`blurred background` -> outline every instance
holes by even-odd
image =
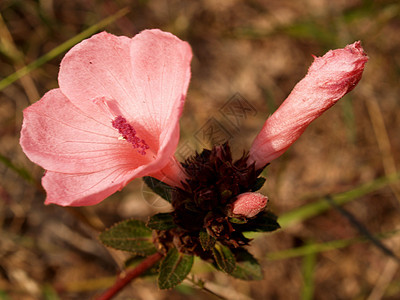
[[[133,217],[142,219],[169,208],[146,191],[140,179],[135,180],[123,190],[96,206],[84,208],[65,208],[43,204],[45,195],[39,183],[44,171],[25,157],[18,143],[23,109],[38,100],[47,91],[58,86],[57,77],[60,61],[67,50],[82,39],[102,30],[131,37],[146,28],[158,28],[171,32],[191,44],[194,53],[191,82],[181,125],[181,142],[176,154],[180,158],[220,140],[230,139],[236,158],[247,149],[267,118],[282,102],[297,82],[305,75],[314,55],[321,56],[327,51],[360,40],[370,59],[358,87],[312,124],[290,150],[271,164],[266,172],[267,182],[261,191],[270,198],[269,208],[278,215],[283,228],[275,233],[255,236],[250,252],[259,259],[264,271],[264,281],[248,282],[233,279],[198,261],[193,268],[194,277],[205,282],[205,287],[226,299],[400,299],[399,251],[400,247],[400,191],[398,170],[400,159],[400,5],[398,1],[344,0],[333,1],[325,0],[174,1],[42,0],[0,0],[0,299],[90,299],[112,284],[121,264],[129,255],[104,248],[97,240],[98,231],[120,220]],[[133,283],[115,299],[220,299],[188,282],[173,290],[159,291],[153,278],[142,278]],[[337,200],[342,206],[331,205],[327,199]]]

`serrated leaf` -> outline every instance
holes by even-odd
[[[253,192],[258,191],[264,184],[266,180],[266,178],[262,177],[258,177],[256,180],[256,181],[253,187],[250,189],[252,193]]]
[[[206,231],[200,231],[199,235],[199,239],[202,247],[205,251],[211,250],[213,249],[216,242],[216,239],[208,234]]]
[[[221,244],[216,244],[214,248],[212,250],[215,261],[218,267],[223,271],[229,274],[233,272],[235,269],[236,262],[233,254],[229,248]]]
[[[156,249],[152,242],[152,231],[148,228],[146,226],[144,222],[136,220],[126,220],[116,224],[110,228],[101,233],[99,237],[102,243],[107,246],[120,250],[128,251],[136,254],[146,256],[155,253]]]
[[[172,190],[174,190],[174,188],[159,180],[155,178],[149,176],[145,176],[144,178],[143,176],[143,180],[150,189],[164,199],[171,203],[172,199]]]
[[[237,278],[244,280],[263,280],[263,275],[261,267],[258,262],[249,252],[244,249],[240,249],[235,251],[236,263],[236,267],[234,271],[230,275]]]
[[[177,226],[174,222],[172,215],[169,213],[159,213],[149,218],[149,219],[146,225],[150,228],[152,229],[159,230],[166,230],[171,229],[177,227]]]
[[[160,289],[169,289],[174,287],[183,281],[191,270],[193,264],[194,258],[193,256],[184,254],[179,252],[176,248],[171,248],[168,252],[166,256],[162,261],[160,267],[160,271],[158,279],[158,285]]]

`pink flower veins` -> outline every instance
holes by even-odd
[[[20,143],[27,156],[46,170],[42,183],[47,192],[46,204],[53,203],[61,205],[82,206],[96,204],[123,187],[132,179],[148,175],[161,179],[172,185],[179,185],[183,174],[173,157],[179,138],[179,122],[190,78],[190,65],[192,53],[189,45],[171,34],[156,30],[146,30],[132,38],[118,37],[104,32],[93,36],[72,48],[62,60],[59,75],[59,88],[49,91],[41,100],[24,110],[24,118]]]
[[[307,74],[294,88],[292,92],[273,115],[268,118],[263,127],[251,146],[248,163],[255,163],[256,168],[261,168],[285,152],[300,136],[311,122],[333,105],[341,98],[355,87],[361,78],[366,63],[368,59],[359,41],[347,46],[343,49],[331,50],[322,57],[316,57]]]

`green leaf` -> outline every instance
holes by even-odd
[[[177,226],[174,222],[172,215],[169,213],[159,213],[149,218],[149,219],[146,225],[150,228],[152,229],[159,230],[166,230],[171,229],[177,227]]]
[[[236,263],[236,268],[230,275],[237,278],[244,280],[263,280],[263,275],[261,267],[256,259],[245,249],[241,248],[241,249],[235,251]]]
[[[171,203],[172,199],[172,192],[174,188],[155,178],[148,176],[146,176],[142,178],[146,184],[153,192],[157,194],[164,199]]]
[[[213,253],[214,258],[217,265],[221,270],[229,274],[233,272],[235,269],[235,264],[236,264],[234,255],[233,254],[229,248],[221,244],[216,244],[212,251]]]
[[[269,232],[274,231],[280,228],[280,226],[278,222],[277,221],[277,216],[272,213],[268,211],[264,211],[266,212],[261,213],[254,219],[249,220],[247,224],[241,225],[243,227],[240,227],[242,231],[252,231],[265,232]]]
[[[250,192],[254,192],[259,190],[264,184],[266,180],[266,178],[262,177],[258,177],[255,184],[254,185],[250,190],[252,191]]]
[[[205,251],[211,250],[213,249],[216,242],[216,239],[208,234],[206,231],[200,231],[199,235],[199,239],[202,247]]]
[[[107,246],[120,250],[128,251],[136,254],[146,256],[155,253],[156,249],[152,242],[152,231],[148,228],[146,226],[144,222],[136,220],[125,220],[117,224],[101,233],[99,237],[102,243]]]
[[[168,252],[166,256],[161,263],[159,276],[158,281],[158,285],[160,289],[169,289],[174,287],[183,281],[191,270],[193,264],[194,258],[193,256],[184,254],[179,252],[176,248],[171,248]]]

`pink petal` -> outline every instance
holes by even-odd
[[[97,99],[103,99],[117,107],[111,111],[116,114],[121,113],[134,127],[138,132],[138,136],[144,139],[148,144],[153,143],[153,152],[165,162],[165,156],[171,156],[175,150],[179,139],[179,131],[177,126],[183,107],[190,78],[190,63],[192,55],[190,46],[171,34],[156,30],[145,30],[131,39],[124,37],[118,37],[104,32],[96,35],[82,42],[69,51],[62,61],[59,76],[59,82],[61,90],[71,102],[84,111],[90,111],[99,105]]]
[[[182,183],[180,182],[184,182],[187,178],[187,176],[182,166],[177,160],[174,155],[173,157],[171,157],[168,163],[165,167],[158,171],[148,175],[155,178],[171,186],[180,187],[182,187]]]
[[[51,204],[51,203],[63,206],[85,206],[97,204],[112,194],[121,189],[127,184],[126,179],[132,177],[123,170],[110,169],[94,173],[70,174],[51,172],[47,171],[42,180],[42,184],[47,192],[47,196],[45,204]]]
[[[285,152],[291,144],[297,140],[309,124],[334,104],[347,93],[352,90],[361,78],[364,68],[364,66],[368,59],[359,41],[347,46],[343,49],[331,50],[322,57],[316,58],[308,71],[307,75],[296,85],[291,93],[288,97],[273,115],[267,119],[262,129],[254,141],[250,150],[249,164],[255,162],[256,168],[262,167]]]
[[[179,121],[183,108],[185,98],[190,79],[190,63],[192,56],[191,48],[188,43],[183,42],[173,35],[156,29],[157,30],[146,30],[137,35],[132,39],[130,51],[132,59],[132,67],[135,86],[135,94],[142,106],[132,110],[132,114],[140,114],[135,116],[140,118],[146,128],[151,134],[159,136],[159,155],[165,154],[169,158],[176,149],[179,138]]]
[[[120,102],[122,98],[127,102],[131,95],[130,91],[132,88],[132,71],[130,65],[130,53],[129,51],[131,39],[123,36],[119,37],[103,32],[102,32],[76,45],[66,54],[61,63],[59,75],[58,79],[61,90],[68,99],[83,111],[90,111],[96,108],[95,99],[101,98],[114,99]]]
[[[89,116],[78,109],[61,93],[60,89],[54,89],[47,93],[41,100],[24,110],[24,118],[20,143],[27,156],[33,161],[47,170],[65,173],[85,173],[101,171],[106,169],[115,168],[126,170],[135,170],[137,174],[141,173],[143,166],[152,162],[151,157],[140,155],[128,142],[118,139],[119,133],[111,125],[110,120],[106,119],[97,106],[91,111]]]
[[[39,101],[25,110],[20,143],[27,157],[47,170],[42,182],[48,194],[46,202],[74,206],[95,204],[121,188],[133,178],[170,171],[174,172],[169,183],[179,185],[182,174],[176,160],[171,161],[179,139],[179,118],[181,114],[190,78],[191,49],[189,45],[170,34],[155,30],[143,32],[132,39],[102,33],[82,42],[74,47],[67,53],[62,62],[59,77],[60,89],[51,90]],[[119,139],[122,128],[115,126],[112,122],[117,116],[132,127],[129,137],[136,135],[145,141],[140,144],[150,146],[142,155],[133,147],[134,139],[130,142]]]
[[[251,192],[245,192],[247,193],[240,194],[232,205],[231,212],[236,215],[240,215],[249,218],[254,217],[264,209],[268,201],[267,197],[259,193]]]

